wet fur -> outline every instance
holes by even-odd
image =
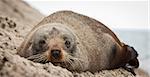
[[[75,35],[71,37],[77,38],[76,39],[76,50],[74,54],[70,53],[71,54],[65,53],[67,52],[62,53],[64,62],[60,63],[54,63],[54,65],[59,65],[66,68],[71,71],[78,71],[76,72],[84,71],[88,71],[95,72],[101,70],[108,69],[112,69],[122,67],[126,69],[134,74],[134,71],[131,71],[135,68],[138,68],[139,64],[137,57],[138,55],[136,51],[133,47],[130,47],[130,46],[120,42],[119,40],[113,32],[103,24],[93,19],[86,16],[69,11],[61,11],[54,13],[49,16],[44,18],[39,24],[35,26],[27,36],[22,44],[18,50],[18,54],[21,56],[25,57],[33,61],[42,63],[44,62],[48,62],[47,57],[43,56],[44,55],[48,54],[46,53],[42,53],[34,55],[33,54],[32,46],[34,45],[33,38],[37,30],[40,29],[46,25],[48,26],[48,24],[54,23],[63,24],[60,26],[63,30],[65,26]]]

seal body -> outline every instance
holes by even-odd
[[[80,14],[75,13],[71,11],[58,11],[60,12],[56,12],[45,18],[31,30],[21,45],[18,49],[18,54],[23,57],[27,58],[32,61],[37,62],[44,63],[51,62],[55,65],[58,65],[68,69],[68,70],[73,71],[81,72],[84,71],[89,71],[94,72],[107,69],[112,69],[122,67],[132,72],[132,68],[136,68],[140,65],[139,64],[137,57],[138,55],[135,49],[132,47],[121,42],[113,32],[103,24],[102,23],[91,18]]]

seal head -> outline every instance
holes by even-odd
[[[44,25],[41,27],[35,30],[33,35],[30,38],[30,43],[26,44],[27,45],[23,46],[28,48],[24,48],[19,51],[18,54],[26,58],[35,62],[43,63],[47,63],[50,62],[54,64],[54,65],[58,65],[68,69],[68,70],[81,71],[81,70],[83,71],[87,63],[85,61],[87,57],[85,56],[79,56],[84,54],[79,50],[83,50],[81,48],[79,49],[78,47],[79,41],[78,41],[76,36],[74,35],[72,31],[70,31],[66,26],[65,28],[64,24],[62,29],[62,24],[54,23],[51,24],[48,24]]]

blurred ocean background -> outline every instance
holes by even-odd
[[[148,5],[148,0],[93,0],[72,0],[68,1],[64,0],[55,0],[57,1],[49,0],[24,0],[27,2],[33,7],[35,8],[47,16],[53,13],[54,12],[62,10],[71,10],[78,13],[91,17],[101,22],[111,29],[118,37],[121,41],[135,48],[139,54],[138,60],[139,58],[140,62],[140,68],[144,69],[145,70],[150,73],[150,22],[149,16],[150,18],[150,10],[147,10],[150,8]]]

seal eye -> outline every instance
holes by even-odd
[[[65,44],[67,48],[70,48],[71,42],[67,40],[66,42],[65,40]]]

